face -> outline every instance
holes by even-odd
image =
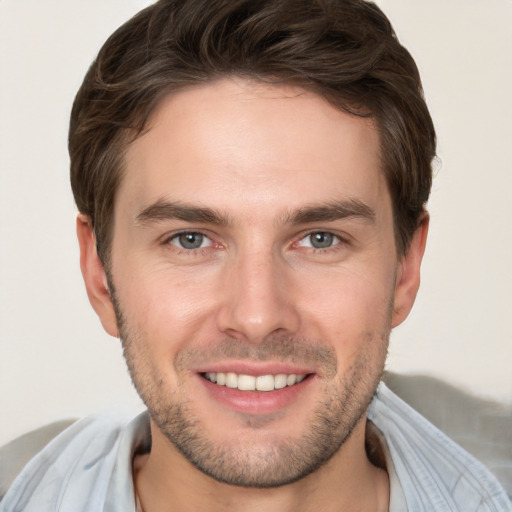
[[[115,311],[106,292],[97,271],[88,271],[87,243],[81,239],[83,268],[91,301],[108,331],[115,335],[119,329],[131,376],[154,421],[154,444],[159,438],[172,441],[173,450],[219,481],[248,486],[276,486],[299,479],[321,466],[351,440],[350,432],[361,423],[383,369],[390,329],[407,315],[414,298],[421,248],[398,262],[395,248],[391,201],[380,167],[378,134],[371,121],[342,113],[317,96],[290,86],[269,86],[241,80],[227,79],[174,93],[159,105],[147,132],[131,144],[126,155],[125,176],[116,197],[110,279]]]

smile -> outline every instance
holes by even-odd
[[[221,372],[207,372],[202,374],[205,379],[220,386],[225,386],[232,389],[237,389],[243,391],[262,391],[269,392],[298,384],[306,378],[306,374],[284,374],[252,376],[230,372],[225,373]]]

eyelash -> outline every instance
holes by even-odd
[[[212,247],[222,247],[222,245],[213,241],[212,238],[203,232],[190,230],[191,231],[181,231],[165,237],[161,245],[167,246],[172,245],[173,249],[174,250],[190,256],[199,256]],[[312,230],[301,235],[300,238],[291,244],[292,247],[301,248],[301,242],[316,234],[330,235],[338,241],[329,247],[321,248],[311,246],[309,247],[304,247],[314,254],[324,254],[340,250],[342,246],[349,244],[349,241],[344,237],[331,231],[323,230]],[[199,235],[209,240],[210,242],[206,247],[190,248],[181,247],[177,244],[173,244],[172,241],[187,235]]]
[[[204,252],[209,250],[211,247],[216,245],[218,246],[221,244],[215,244],[211,237],[200,231],[189,230],[185,231],[181,231],[165,237],[163,240],[162,245],[167,246],[172,246],[172,250],[176,251],[180,254],[185,254],[188,256],[201,256]],[[172,241],[177,239],[182,236],[186,236],[187,235],[199,235],[209,240],[210,242],[206,247],[190,248],[181,247],[177,244],[173,244]]]
[[[332,245],[324,248],[311,247],[305,247],[310,250],[313,254],[325,254],[341,250],[341,246],[347,245],[349,243],[348,240],[340,235],[327,230],[317,230],[317,229],[308,232],[302,235],[296,243],[295,241],[293,245],[300,247],[300,243],[312,236],[317,234],[328,235],[338,240]]]

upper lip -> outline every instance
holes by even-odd
[[[279,362],[259,362],[227,361],[208,364],[207,363],[193,370],[198,373],[234,373],[241,375],[259,376],[264,375],[292,374],[301,375],[316,373],[314,369],[305,365],[299,365],[291,363]]]

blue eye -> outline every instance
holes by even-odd
[[[327,232],[314,232],[309,234],[300,241],[300,246],[305,247],[311,247],[317,249],[326,249],[331,247],[337,244],[341,241],[339,237],[331,233]]]
[[[202,234],[197,232],[187,232],[183,233],[180,233],[171,238],[170,243],[183,249],[191,250],[198,249],[210,246],[212,242],[209,238]]]

